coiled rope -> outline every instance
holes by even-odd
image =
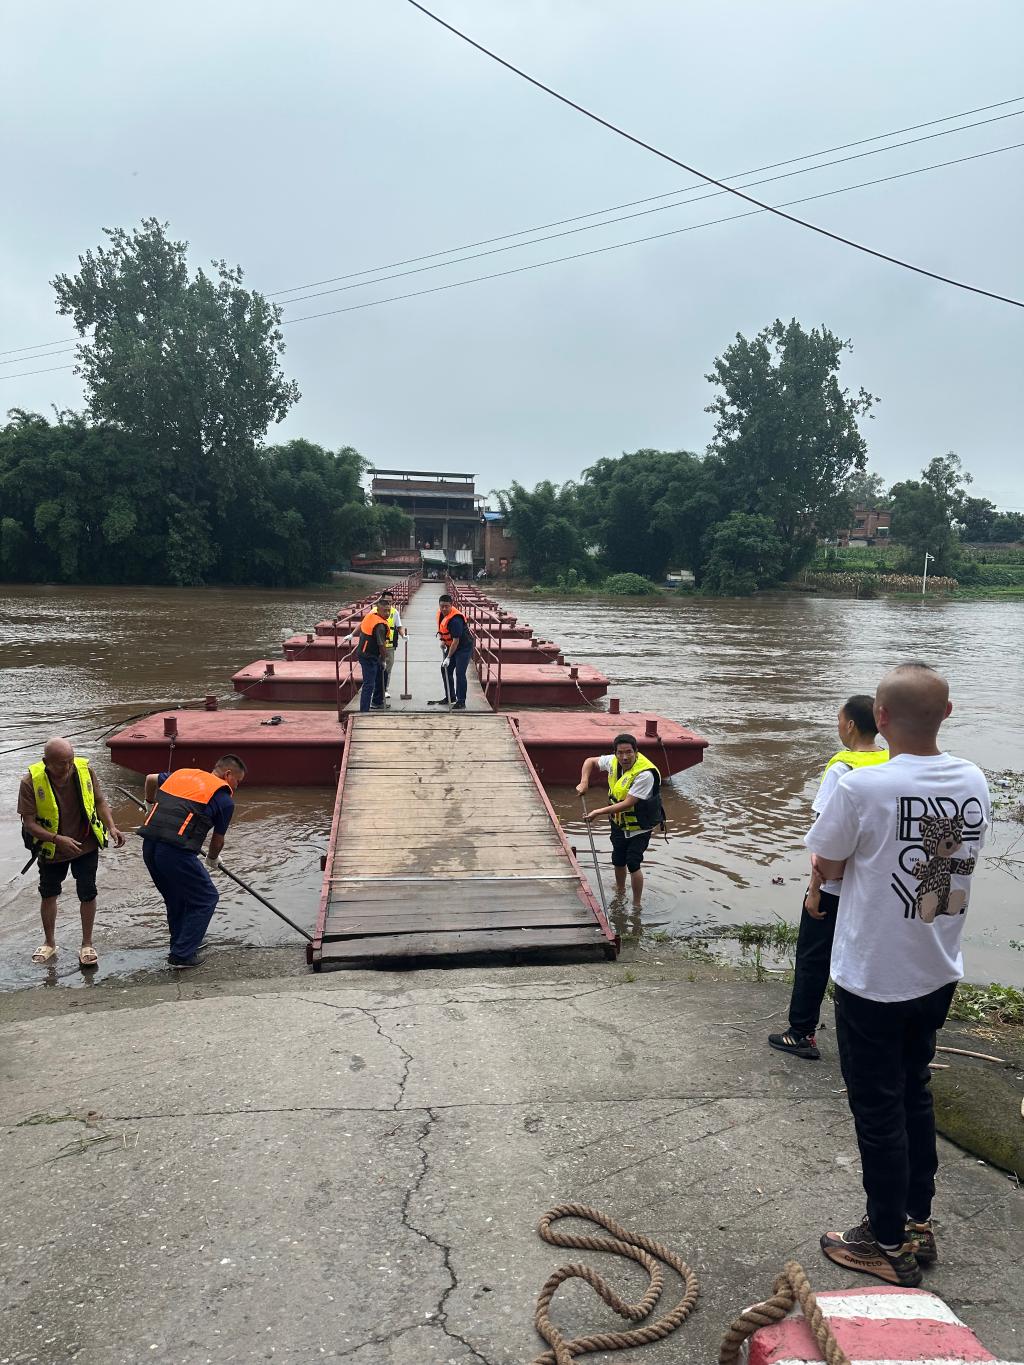
[[[598,1351],[610,1352],[645,1345],[663,1339],[678,1329],[691,1313],[700,1293],[697,1278],[686,1262],[672,1250],[641,1234],[633,1233],[595,1207],[565,1202],[544,1213],[537,1226],[538,1236],[554,1246],[607,1252],[634,1260],[649,1273],[648,1289],[636,1303],[628,1303],[594,1268],[577,1262],[561,1266],[547,1279],[538,1296],[535,1312],[535,1328],[551,1348],[535,1357],[530,1365],[572,1365],[575,1358]],[[774,1283],[772,1297],[743,1311],[728,1329],[719,1352],[719,1365],[736,1365],[742,1345],[758,1328],[780,1322],[798,1302],[828,1365],[851,1365],[848,1357],[838,1344],[799,1264],[789,1260]],[[557,1288],[568,1279],[583,1279],[620,1317],[641,1324],[657,1307],[664,1287],[663,1263],[677,1272],[683,1281],[683,1294],[675,1307],[656,1320],[626,1331],[604,1332],[569,1339],[550,1321],[550,1306]],[[611,1236],[556,1231],[551,1224],[570,1216],[604,1227]]]
[[[566,1202],[551,1209],[540,1219],[537,1229],[540,1238],[556,1246],[608,1252],[633,1259],[649,1273],[649,1287],[636,1303],[627,1303],[595,1269],[583,1264],[562,1265],[546,1281],[538,1297],[535,1314],[535,1327],[551,1349],[536,1357],[530,1365],[571,1365],[574,1358],[591,1352],[610,1351],[648,1344],[666,1337],[676,1330],[691,1312],[700,1294],[696,1277],[686,1262],[662,1244],[624,1228],[595,1207]],[[661,1262],[673,1268],[684,1281],[684,1294],[673,1309],[656,1320],[628,1331],[599,1333],[567,1340],[550,1319],[549,1308],[557,1287],[570,1278],[585,1280],[608,1305],[623,1318],[640,1323],[651,1314],[659,1302],[665,1281]],[[576,1217],[604,1227],[612,1236],[577,1234],[553,1230],[552,1224],[565,1217]]]

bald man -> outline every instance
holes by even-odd
[[[987,782],[977,766],[939,750],[938,729],[952,711],[947,680],[925,662],[910,661],[885,674],[876,692],[873,714],[891,753],[889,762],[845,773],[805,839],[825,878],[842,878],[831,964],[839,1055],[860,1151],[868,1211],[860,1224],[844,1233],[828,1232],[820,1238],[823,1253],[836,1263],[902,1286],[919,1285],[922,1267],[938,1259],[931,1212],[938,1163],[929,1068],[963,965],[961,940],[975,866],[991,819]]]
[[[39,861],[39,887],[44,943],[32,954],[32,961],[43,965],[52,962],[57,954],[55,934],[58,900],[63,883],[70,869],[80,904],[82,936],[78,965],[85,970],[99,966],[92,939],[96,908],[96,879],[99,851],[111,842],[120,849],[126,838],[117,828],[108,803],[86,758],[76,757],[72,744],[64,738],[51,738],[44,747],[42,760],[32,765],[20,785],[17,805],[27,843],[32,847]]]

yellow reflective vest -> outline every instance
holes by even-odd
[[[37,823],[57,834],[59,826],[59,806],[43,761],[30,765],[29,771],[35,800]],[[72,778],[75,782],[84,813],[100,849],[107,847],[107,831],[96,810],[95,795],[87,758],[75,757]],[[39,856],[41,861],[53,859],[57,849],[53,840],[40,843]]]
[[[822,775],[822,780],[830,768],[835,764],[840,762],[851,768],[857,768],[875,765],[889,759],[889,749],[877,749],[865,751],[856,751],[844,749],[837,752],[829,761]]]
[[[620,772],[617,758],[612,758],[612,765],[608,775],[608,790],[610,803],[618,803],[625,799],[636,777],[647,770],[653,772],[655,779],[652,795],[629,808],[612,814],[609,818],[627,832],[653,828],[658,822],[660,811],[660,773],[656,765],[639,753],[634,763],[628,770]]]
[[[396,618],[398,614],[397,608],[393,606],[389,611],[386,621],[388,629],[386,644],[386,648],[395,648],[397,643],[397,637]]]

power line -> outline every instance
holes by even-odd
[[[526,265],[408,293],[282,321],[281,326],[359,310],[518,274],[552,265],[603,254],[629,246],[653,241],[755,216],[769,210],[759,208],[692,225]],[[1024,147],[1023,142],[955,159],[795,199],[776,207],[786,207],[832,197],[850,191],[904,179],[937,169],[985,158]]]
[[[650,235],[524,265],[467,279],[340,308],[283,320],[281,326],[361,310],[520,274],[552,265],[604,254],[634,245],[646,243],[756,216],[763,212],[829,198],[856,190],[894,182],[936,170],[980,160],[1024,147],[1024,141],[972,154],[794,199],[772,207],[759,208]],[[1,376],[0,381],[73,368],[72,364],[44,370]]]
[[[621,203],[528,228],[393,262],[272,292],[266,296],[271,298],[305,289],[317,288],[321,285],[336,283],[431,260],[444,256],[539,232],[607,214],[673,197],[699,187],[702,181],[695,186],[684,187],[660,194]],[[1023,96],[968,110],[838,145],[724,176],[722,180],[736,180],[789,165],[846,150],[954,120],[1021,102]],[[998,119],[993,119],[946,130],[932,136],[945,136]],[[909,141],[876,150],[880,152],[909,144]],[[1023,111],[1002,117],[1015,117]],[[921,138],[910,142],[928,140]],[[296,300],[284,300],[285,304]]]
[[[267,293],[264,297],[275,298],[285,294],[296,294],[299,290],[316,288],[324,284],[332,284],[378,274],[383,271],[432,260],[483,247],[574,223],[688,193],[704,181],[700,180],[697,185],[678,189],[618,204],[515,231],[408,258],[353,272]],[[1024,96],[1018,96],[965,110],[840,144],[814,152],[792,157],[726,176],[723,180],[744,179],[749,176],[829,155],[922,129],[1021,103]],[[0,351],[0,356],[16,356],[11,360],[0,360],[2,366],[18,364],[70,353],[75,347],[66,344],[79,342],[77,337]],[[1018,110],[1011,113],[945,130],[928,136],[934,138],[952,134],[1024,114],[1024,110]],[[926,136],[892,144],[860,155],[873,155],[930,139]],[[850,157],[801,169],[790,174],[800,174],[858,158]],[[53,346],[60,346],[66,349],[50,351],[44,355],[31,355],[22,353],[44,351]],[[684,206],[688,202],[699,202],[708,196],[699,196],[665,208]],[[626,219],[621,218],[593,224],[594,229]],[[281,300],[283,306],[303,300],[294,298]],[[762,180],[753,184],[770,183]],[[720,189],[716,194],[728,192]],[[526,241],[518,245],[530,245]],[[625,215],[629,217],[643,215]]]
[[[813,223],[782,211],[780,207],[770,205],[699,170],[616,125],[554,89],[481,44],[428,9],[418,0],[406,0],[410,5],[469,45],[545,93],[620,137],[691,174],[755,206],[759,211],[768,212],[787,221],[863,253],[951,286],[1024,309],[1024,302],[938,273],[873,248]]]
[[[411,275],[444,268],[456,264],[599,229],[619,223],[720,197],[728,191],[715,189],[705,194],[593,223],[473,253],[418,266],[411,270],[359,280],[281,301],[284,306],[314,298],[351,290]],[[803,175],[940,137],[993,122],[1024,115],[1024,109],[979,122],[870,150],[746,183],[742,188],[751,188]]]

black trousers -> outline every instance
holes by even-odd
[[[821,891],[819,909],[824,912],[824,919],[815,919],[806,910],[802,911],[797,944],[793,985],[789,1013],[790,1030],[795,1035],[805,1037],[814,1034],[818,1026],[821,1007],[827,988],[839,897],[832,894]]]
[[[877,1241],[889,1246],[903,1243],[906,1217],[922,1222],[930,1216],[938,1162],[929,1066],[934,1056],[937,1030],[944,1025],[956,983],[950,983],[921,998],[895,1003],[876,1002],[835,987],[835,1004],[838,1049],[860,1152],[868,1218]]]

